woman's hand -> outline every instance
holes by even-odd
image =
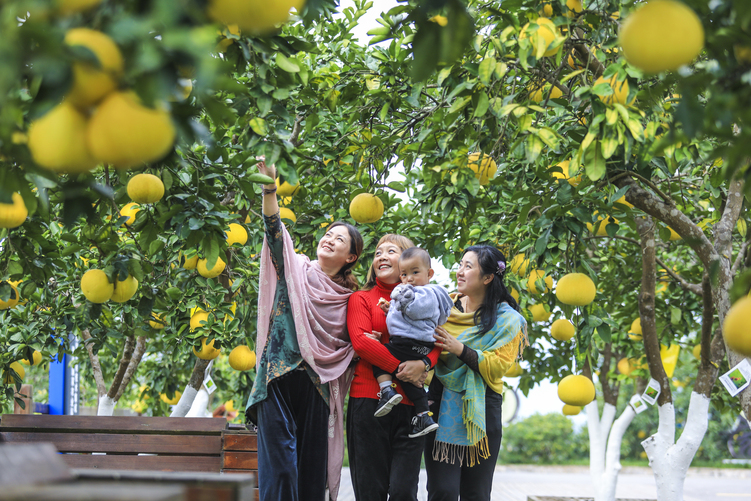
[[[260,156],[256,158],[258,161],[257,166],[260,174],[266,175],[272,178],[272,179],[276,179],[276,171],[275,166],[268,166],[265,162],[265,156]],[[270,186],[272,185],[267,185]]]
[[[436,338],[435,345],[438,346],[452,354],[459,356],[462,354],[464,348],[464,344],[460,342],[450,334],[448,332],[443,326],[438,326],[435,330],[434,338]]]
[[[380,341],[382,334],[382,333],[377,331],[373,331],[371,332],[364,332],[365,336],[371,339],[378,341]]]
[[[402,381],[414,384],[415,386],[422,387],[428,373],[425,369],[426,365],[422,360],[412,360],[403,362],[399,366],[396,377]]]

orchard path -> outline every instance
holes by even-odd
[[[544,466],[526,465],[498,466],[496,469],[493,486],[492,501],[527,501],[528,495],[582,497],[593,495],[587,466]],[[685,484],[684,493],[684,501],[751,501],[751,469],[732,469],[690,468]],[[646,467],[625,467],[620,474],[617,489],[617,499],[656,500],[655,481],[650,469]],[[354,501],[348,467],[343,469],[339,501]],[[421,473],[418,495],[418,501],[427,501],[425,486],[426,477],[424,468]]]

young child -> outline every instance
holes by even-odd
[[[391,354],[400,361],[415,360],[427,360],[426,355],[433,349],[435,328],[446,322],[453,304],[446,290],[442,286],[428,284],[434,273],[428,252],[418,247],[413,247],[403,251],[398,262],[402,283],[393,290],[390,303],[387,308],[387,325],[390,336],[389,343],[385,345]],[[413,428],[409,438],[415,438],[433,431],[439,427],[430,416],[425,390],[410,383],[402,382],[403,391],[415,405],[416,415],[412,422]],[[377,418],[385,415],[403,399],[393,388],[392,375],[374,365],[373,372],[380,386],[379,401],[375,414]],[[430,362],[426,362],[426,367],[430,369]]]

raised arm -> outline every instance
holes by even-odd
[[[276,192],[276,184],[271,184],[269,185],[263,185],[262,211],[265,216],[272,216],[278,213],[279,209]],[[264,160],[260,160],[257,166],[261,174],[266,175],[276,180],[276,171],[274,166],[267,166]]]

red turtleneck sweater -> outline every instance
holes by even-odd
[[[386,322],[386,316],[378,305],[380,297],[390,301],[390,294],[398,283],[390,284],[385,284],[376,278],[377,284],[373,289],[366,291],[359,291],[352,294],[349,299],[347,317],[347,325],[352,344],[360,360],[356,365],[354,378],[350,388],[350,397],[357,398],[369,398],[378,399],[379,386],[372,372],[373,364],[389,372],[395,372],[401,362],[393,356],[384,345],[388,343],[389,337]],[[441,353],[441,348],[434,348],[428,356],[433,367]],[[398,379],[395,379],[397,390],[404,398],[403,403],[414,405],[405,396]],[[380,341],[373,340],[365,334],[374,331],[382,333]]]

